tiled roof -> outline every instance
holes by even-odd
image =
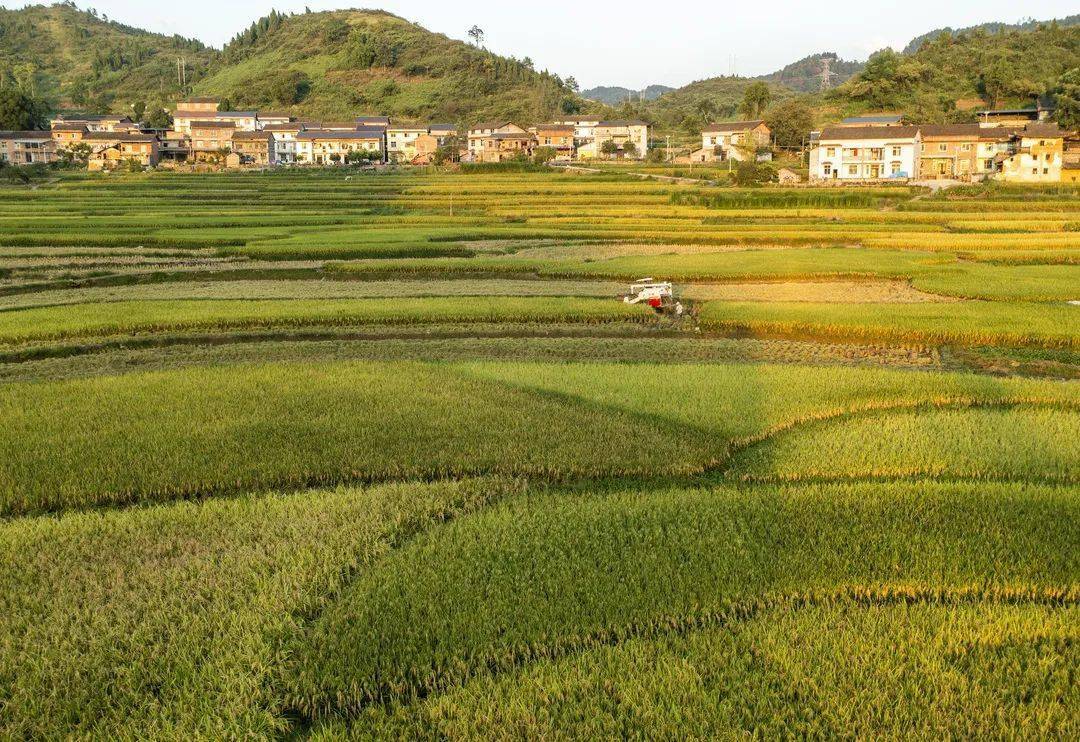
[[[73,132],[86,131],[86,126],[81,124],[55,124],[52,128],[53,131],[58,131]]]
[[[741,121],[712,124],[707,126],[702,130],[706,133],[727,133],[745,131],[751,130],[764,123],[764,120],[750,120],[748,121]]]
[[[646,122],[639,120],[609,120],[607,121],[600,121],[597,127],[615,127],[638,126],[643,126],[647,125]]]
[[[235,122],[229,121],[203,121],[192,121],[190,125],[192,129],[229,128],[235,128]]]
[[[135,133],[125,132],[90,132],[84,137],[84,141],[90,142],[95,141],[139,142],[150,142],[157,141],[157,137],[152,134]]]
[[[21,131],[0,131],[0,140],[30,139],[41,140],[47,140],[51,139],[51,134],[49,131],[27,130]]]
[[[492,130],[500,128],[504,126],[511,125],[513,122],[503,120],[501,121],[490,121],[480,122],[470,127],[470,131],[483,130]]]
[[[857,126],[853,127],[828,127],[823,130],[819,141],[840,140],[886,140],[914,138],[919,132],[919,127],[915,126]]]
[[[368,128],[345,131],[319,130],[307,130],[300,132],[297,136],[298,139],[307,140],[316,140],[320,139],[325,140],[366,140],[377,139],[381,140],[383,135],[383,130],[379,128],[368,127]]]
[[[255,118],[257,115],[257,111],[217,111],[214,115],[218,118]]]
[[[1030,137],[1036,137],[1057,138],[1064,137],[1064,131],[1055,123],[1039,123],[1033,122],[1027,124],[1022,131],[1024,135]]]
[[[927,124],[925,125],[920,125],[919,128],[924,138],[978,138],[984,128],[976,124],[951,124],[939,125]]]
[[[270,141],[273,137],[272,132],[259,131],[238,131],[233,134],[233,141]]]

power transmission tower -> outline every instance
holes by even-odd
[[[831,57],[823,57],[821,60],[822,68],[820,76],[820,90],[825,91],[831,88],[832,79],[837,75],[831,69]]]

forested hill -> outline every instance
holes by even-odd
[[[274,14],[259,21],[225,47],[211,73],[194,88],[197,94],[224,96],[237,106],[287,108],[306,115],[342,118],[359,113],[382,114],[401,119],[435,119],[458,122],[501,117],[533,121],[576,110],[580,102],[564,81],[552,73],[535,70],[530,60],[501,57],[478,46],[454,40],[383,11],[349,10],[287,16]]]
[[[1005,31],[1021,31],[1032,30],[1052,22],[1064,27],[1080,25],[1080,14],[1050,21],[1042,21],[1030,20],[1014,24],[996,22],[986,23],[960,29],[955,29],[950,27],[940,28],[917,37],[910,42],[903,51],[904,54],[913,54],[919,50],[923,43],[935,39],[943,34],[953,36],[980,31],[988,33],[999,33]]]
[[[981,29],[954,34],[943,33],[923,42],[915,52],[907,55],[888,50],[874,54],[859,74],[829,93],[828,100],[848,109],[897,110],[922,121],[959,120],[972,114],[956,107],[958,101],[980,99],[990,106],[1032,106],[1040,96],[1052,96],[1061,83],[1062,76],[1080,66],[1080,26],[1051,23],[1030,28],[991,32]]]
[[[503,117],[533,122],[586,105],[559,76],[534,69],[531,60],[501,57],[482,48],[482,36],[475,45],[453,40],[386,12],[353,10],[289,15],[274,13],[253,23],[220,52],[195,41],[138,30],[65,4],[0,11],[0,77],[45,101],[54,109],[77,108],[98,112],[129,112],[133,103],[165,106],[188,94],[219,95],[235,107],[286,109],[308,116],[343,118],[365,113],[389,115],[402,120],[438,119],[456,123]],[[179,76],[177,59],[183,60]]]
[[[124,110],[137,100],[148,102],[173,98],[181,94],[180,78],[184,76],[189,84],[197,82],[217,52],[196,40],[151,33],[76,8],[71,3],[50,6],[36,5],[17,10],[0,9],[0,81],[3,87],[16,86],[54,106],[63,105],[102,111]],[[178,59],[187,66],[178,76]]]

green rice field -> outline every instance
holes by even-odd
[[[1080,725],[1080,188],[977,186],[932,194],[916,188],[730,188],[727,177],[692,182],[646,180],[613,166],[593,172],[278,171],[225,174],[64,175],[42,184],[0,186],[0,731],[2,739],[566,739],[907,738],[1076,739]],[[621,300],[632,280],[671,280],[686,312],[663,314]]]

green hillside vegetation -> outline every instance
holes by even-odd
[[[113,111],[130,112],[131,103],[171,100],[181,95],[177,69],[177,58],[186,61],[186,80],[190,84],[198,80],[217,53],[197,40],[151,33],[76,8],[72,2],[53,6],[36,5],[17,10],[0,9],[0,85],[18,87],[56,108],[72,107],[102,112]]]
[[[1029,30],[1014,30],[992,33],[981,29],[954,35],[942,34],[923,43],[913,55],[903,55],[888,49],[873,55],[862,72],[827,95],[827,100],[853,110],[898,110],[919,121],[970,120],[975,114],[955,110],[957,99],[983,98],[989,105],[1001,107],[1032,107],[1041,96],[1055,89],[1064,74],[1077,66],[1080,55],[1080,26],[1065,26],[1050,22]]]
[[[1050,21],[1029,20],[1014,24],[995,22],[986,23],[960,29],[947,27],[934,30],[913,39],[903,50],[903,54],[912,54],[918,51],[925,42],[933,40],[942,35],[956,36],[962,34],[980,31],[991,33],[999,33],[1005,31],[1017,31],[1032,30]],[[1060,26],[1071,26],[1080,25],[1080,14],[1058,19],[1052,21]]]
[[[401,119],[433,119],[463,122],[502,117],[534,121],[578,110],[579,101],[563,79],[548,72],[535,70],[530,60],[501,57],[485,50],[429,31],[386,12],[351,10],[286,16],[276,13],[259,21],[228,43],[208,74],[194,89],[198,94],[223,96],[240,108],[257,107],[289,108],[302,115],[348,118],[358,114],[379,114]]]

